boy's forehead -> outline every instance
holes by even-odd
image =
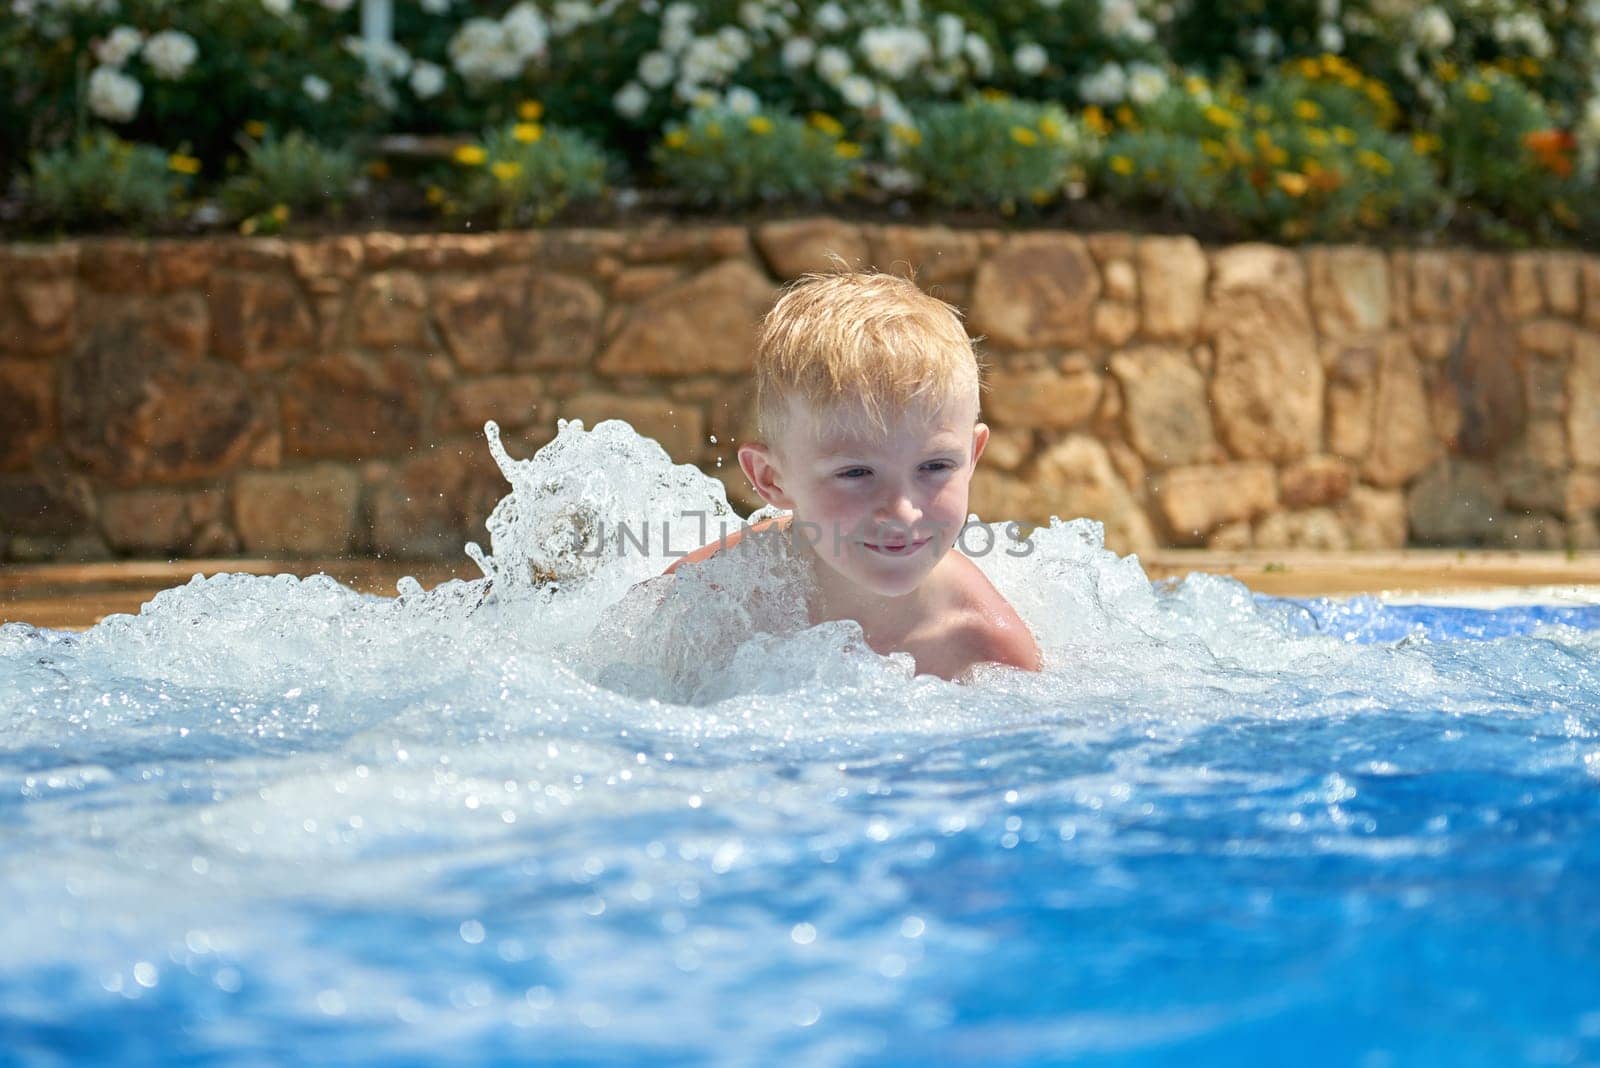
[[[881,421],[872,419],[861,407],[847,403],[817,406],[800,399],[791,399],[788,431],[814,444],[831,447],[876,445],[907,438],[920,439],[949,435],[963,441],[977,421],[976,405],[961,398],[951,398],[941,405],[921,404],[896,412],[885,412]]]

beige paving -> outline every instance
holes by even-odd
[[[1369,592],[1408,594],[1500,590],[1519,587],[1600,586],[1600,553],[1510,552],[1431,550],[1362,553],[1288,552],[1223,553],[1171,549],[1146,556],[1141,561],[1152,579],[1179,578],[1196,570],[1232,576],[1259,592],[1285,596],[1335,596]],[[362,592],[393,594],[397,578],[412,574],[427,588],[452,578],[476,578],[478,569],[465,559],[459,565],[367,559],[256,560],[228,559],[161,562],[129,562],[0,566],[0,623],[19,621],[59,629],[82,629],[115,612],[134,613],[159,590],[187,582],[195,573],[327,574]]]

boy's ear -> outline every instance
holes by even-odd
[[[972,463],[976,465],[984,451],[990,436],[990,431],[986,424],[980,422],[975,425]]]
[[[742,470],[759,496],[767,503],[779,508],[793,511],[793,502],[782,486],[782,477],[771,451],[766,445],[747,441],[739,446],[738,459]]]

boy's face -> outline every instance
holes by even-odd
[[[881,430],[855,413],[821,411],[794,401],[780,437],[768,446],[748,445],[741,450],[741,464],[766,501],[794,512],[795,534],[805,539],[825,565],[852,585],[881,596],[897,597],[915,590],[954,544],[967,515],[970,479],[988,437],[988,428],[976,422],[976,405],[972,400],[955,399],[939,408],[906,411]]]

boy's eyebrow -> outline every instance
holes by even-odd
[[[868,453],[876,451],[875,447],[871,445],[846,442],[835,445],[824,445],[817,455],[824,460],[860,458]],[[966,444],[956,436],[952,435],[944,439],[936,439],[927,446],[927,453],[963,452]]]

